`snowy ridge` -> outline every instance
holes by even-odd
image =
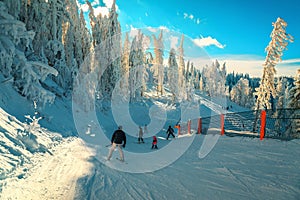
[[[16,176],[22,178],[27,170],[23,165],[31,162],[31,157],[36,153],[46,153],[51,154],[51,147],[57,145],[62,139],[61,135],[50,132],[42,128],[32,129],[29,133],[27,130],[28,124],[23,123],[18,120],[14,117],[5,112],[1,107],[0,110],[0,132],[1,142],[0,149],[1,153],[0,162],[1,163],[0,176],[1,180],[5,179],[12,176]]]
[[[36,154],[31,157],[31,166],[26,172],[25,178],[15,177],[8,178],[5,182],[0,198],[3,199],[58,199],[65,200],[74,199],[76,192],[77,181],[79,177],[85,176],[90,173],[91,164],[86,160],[92,155],[85,145],[83,141],[77,138],[71,138],[67,139],[63,139],[59,145],[50,149],[53,151],[53,155],[47,154]]]

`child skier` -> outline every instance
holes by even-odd
[[[157,144],[157,140],[156,136],[153,136],[152,148],[150,149],[156,148],[154,149],[158,149]]]

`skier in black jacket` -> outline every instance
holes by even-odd
[[[126,145],[126,136],[123,130],[122,131],[122,126],[120,126],[119,125],[118,130],[115,131],[112,136],[111,141],[112,146],[111,147],[109,153],[107,157],[107,160],[111,160],[110,159],[112,155],[112,154],[116,147],[118,147],[119,152],[120,156],[120,160],[124,162],[124,154],[122,150],[122,145],[124,149]],[[122,144],[123,142],[123,146]]]
[[[166,139],[168,140],[169,136],[172,135],[173,137],[174,138],[175,138],[174,131],[174,130],[170,125],[166,133],[167,134],[168,134]]]

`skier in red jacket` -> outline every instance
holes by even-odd
[[[153,136],[152,148],[150,149],[156,148],[154,149],[158,149],[157,144],[157,140],[156,136]]]

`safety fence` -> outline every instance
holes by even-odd
[[[289,140],[289,139],[300,138],[300,109],[279,109],[275,110],[254,110],[243,112],[222,114],[213,116],[189,120],[186,122],[181,122],[180,125],[175,126],[178,130],[178,135],[193,134],[193,133],[200,134],[207,134],[208,130],[212,129],[219,130],[221,135],[233,136],[237,136],[258,137],[262,140],[264,138],[275,138]]]

